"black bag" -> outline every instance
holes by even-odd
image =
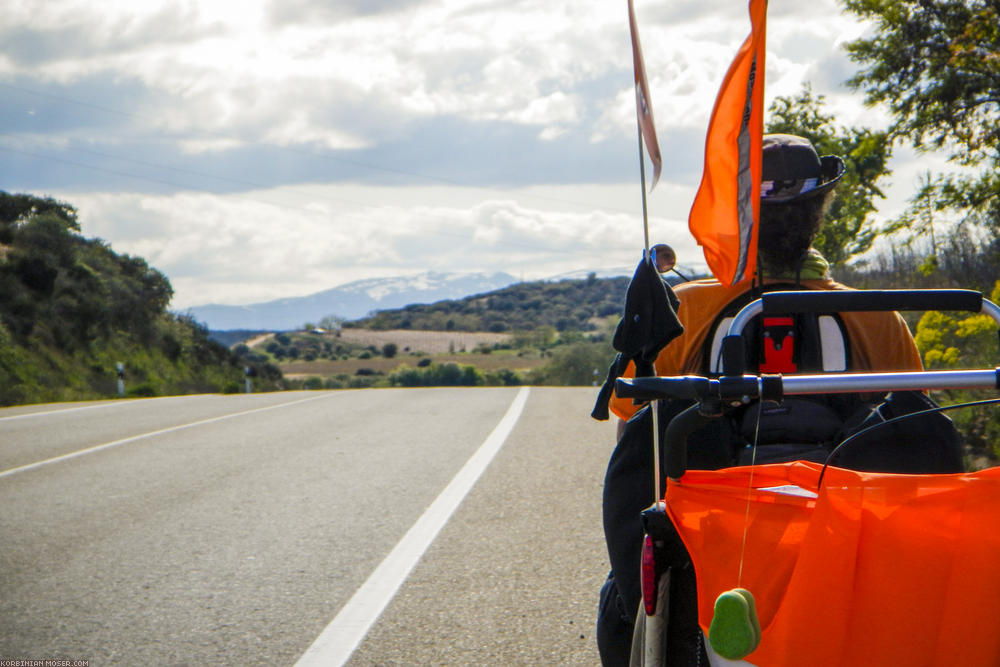
[[[943,474],[964,472],[965,468],[962,455],[962,439],[951,419],[941,412],[932,412],[880,426],[891,419],[935,408],[938,404],[920,391],[897,391],[889,394],[882,403],[872,410],[860,424],[845,435],[855,436],[832,456],[831,465],[860,471],[920,474]]]
[[[610,562],[617,584],[617,591],[622,599],[626,617],[633,618],[641,599],[638,567],[644,531],[640,514],[654,503],[653,456],[651,407],[647,405],[634,415],[627,423],[608,464],[603,489],[603,523]],[[717,469],[733,465],[735,461],[733,445],[738,442],[731,419],[713,420],[689,437],[688,469]],[[672,418],[691,405],[690,401],[658,401],[661,443],[667,426]],[[661,459],[660,490],[665,488],[665,462]]]
[[[742,442],[738,455],[739,465],[774,463],[796,460],[824,462],[843,431],[844,419],[834,407],[826,401],[794,397],[784,399],[781,403],[765,402],[757,403],[744,410],[737,418],[738,432]],[[757,444],[756,454],[752,447]]]

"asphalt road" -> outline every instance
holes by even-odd
[[[295,665],[502,421],[520,388],[372,390],[185,397],[0,409],[0,659],[88,659],[92,665]],[[588,417],[597,390],[586,388],[532,388],[510,435],[356,647],[349,665],[598,665],[594,628],[597,594],[608,567],[600,520],[601,484],[615,429]]]

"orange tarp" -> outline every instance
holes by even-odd
[[[815,491],[821,465],[799,462],[715,471],[689,471],[680,482],[668,481],[667,509],[694,561],[698,585],[699,624],[707,634],[716,596],[739,585],[753,592],[762,630],[762,644],[745,660],[761,667],[892,665],[1000,665],[1000,469],[953,475],[902,475],[863,473],[828,467],[818,498],[788,495],[797,488]]]

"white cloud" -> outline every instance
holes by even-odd
[[[634,201],[637,186],[603,186],[534,188],[498,193],[443,187],[430,194],[418,188],[406,190],[357,186],[313,187],[293,193],[280,189],[237,196],[220,196],[188,193],[162,197],[105,193],[73,196],[86,237],[114,238],[114,250],[144,257],[153,266],[167,274],[175,288],[175,310],[210,302],[248,303],[313,292],[361,278],[410,274],[428,270],[473,271],[506,271],[532,280],[565,272],[632,266],[642,254],[641,215],[620,210],[621,200]],[[650,223],[655,240],[673,243],[684,261],[701,260],[686,237],[686,222],[654,215]],[[293,209],[279,204],[290,196],[310,199],[306,206]],[[453,206],[436,204],[429,201],[455,201]]]
[[[219,137],[217,138],[199,138],[179,141],[178,145],[181,151],[188,154],[215,153],[223,152],[244,146],[246,142],[233,138]]]
[[[121,251],[142,255],[172,278],[178,308],[210,301],[238,303],[307,293],[359,278],[437,270],[505,270],[531,279],[567,271],[634,265],[642,244],[638,184],[624,186],[636,142],[630,47],[625,2],[562,0],[246,0],[110,0],[87,4],[79,0],[7,1],[0,35],[6,45],[0,60],[1,107],[8,123],[0,140],[0,179],[78,204],[86,235],[103,236]],[[700,145],[723,74],[750,29],[746,4],[722,0],[636,1],[657,126],[672,171],[649,197],[652,239],[672,243],[685,264],[701,263],[701,255],[685,226],[701,162]],[[810,79],[843,125],[885,123],[840,84],[853,70],[839,46],[866,28],[842,14],[836,0],[771,4],[766,97],[795,94]],[[494,190],[496,183],[533,184],[508,191]]]
[[[362,13],[360,4],[340,11],[301,1],[284,8],[278,28],[270,23],[278,6],[261,2],[105,3],[98,9],[84,9],[76,1],[46,3],[40,16],[17,15],[12,23],[42,34],[67,30],[91,37],[61,57],[33,68],[33,75],[65,82],[82,77],[116,73],[158,92],[148,112],[155,127],[177,134],[197,150],[224,145],[204,142],[204,133],[243,135],[247,140],[284,145],[307,143],[334,149],[356,149],[377,144],[420,118],[449,115],[482,121],[503,120],[538,126],[540,139],[550,140],[581,124],[592,124],[584,132],[599,140],[628,136],[632,132],[628,34],[623,7],[563,0],[549,3],[443,2],[380,3],[384,12]],[[688,3],[672,11],[641,2],[638,9],[655,110],[661,126],[703,127],[723,73],[749,27],[745,10],[722,3]],[[856,24],[848,20],[803,22],[804,10],[772,8],[772,42],[787,54],[772,54],[769,69],[775,95],[793,92],[810,65],[809,43],[837,42],[844,31],[857,34]],[[579,93],[579,87],[614,72],[622,75],[616,89],[602,99]],[[800,36],[781,40],[785,28]],[[156,28],[159,39],[145,38]],[[163,95],[177,104],[163,105]]]

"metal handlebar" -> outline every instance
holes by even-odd
[[[619,397],[653,401],[664,399],[694,399],[694,403],[669,423],[665,438],[665,474],[677,481],[686,472],[688,436],[706,423],[712,417],[703,409],[707,406],[730,404],[737,405],[754,400],[780,401],[785,395],[797,395],[933,389],[1000,389],[1000,368],[996,369],[843,374],[795,375],[749,375],[708,378],[698,376],[618,378],[615,390]]]
[[[683,399],[703,400],[716,399],[726,402],[758,399],[780,401],[784,396],[817,394],[883,392],[898,390],[982,389],[1000,389],[1000,369],[924,371],[878,373],[848,373],[801,375],[747,375],[710,378],[699,376],[657,376],[634,378],[618,378],[614,392],[620,397],[642,400]]]
[[[743,308],[735,317],[729,328],[729,335],[739,335],[754,317],[762,313],[805,313],[941,310],[954,311],[979,312],[990,315],[1000,325],[1000,307],[984,298],[980,292],[969,290],[825,290],[779,291],[766,293]]]

